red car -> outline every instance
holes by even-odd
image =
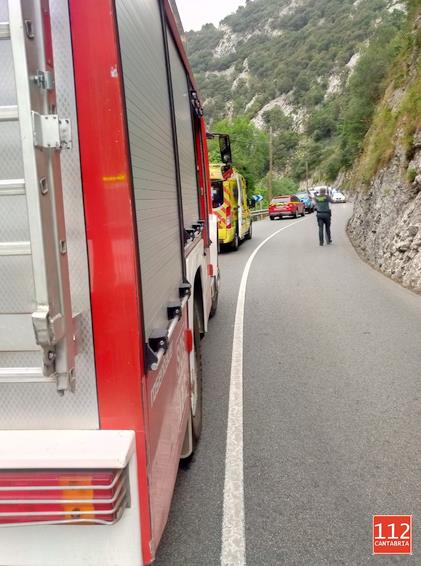
[[[272,199],[269,205],[269,212],[270,220],[274,220],[276,218],[281,218],[284,216],[292,216],[296,218],[300,215],[304,217],[305,215],[305,206],[296,195],[283,195],[281,196],[277,196]]]

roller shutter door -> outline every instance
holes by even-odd
[[[146,339],[156,329],[166,328],[168,324],[166,307],[169,302],[179,299],[179,287],[182,280],[182,260],[180,242],[175,160],[173,144],[168,86],[163,37],[158,0],[117,0],[116,5],[126,101],[127,115],[138,233]]]
[[[199,202],[194,143],[190,95],[186,72],[173,40],[170,32],[168,31],[168,41],[171,67],[177,134],[182,194],[184,227],[188,229],[199,220]]]

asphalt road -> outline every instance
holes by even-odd
[[[367,266],[357,257],[345,234],[345,223],[351,212],[350,205],[335,205],[332,233],[334,245],[319,247],[314,214],[274,237],[259,251],[252,265],[247,290],[244,336],[244,474],[247,565],[290,566],[361,565],[377,561],[386,564],[421,564],[421,297],[415,296]],[[245,264],[252,251],[269,235],[294,220],[256,222],[252,241],[243,243],[238,252],[221,254],[222,287],[218,312],[203,343],[205,380],[204,391],[204,429],[199,447],[189,470],[180,469],[169,522],[158,552],[158,566],[220,566],[228,398],[234,317],[239,284]],[[371,556],[371,522],[373,514],[414,514],[414,557]]]

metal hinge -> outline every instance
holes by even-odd
[[[36,112],[32,112],[33,127],[34,143],[35,147],[50,149],[72,149],[71,128],[70,119],[61,119],[58,115],[54,114],[42,115]]]
[[[171,302],[167,307],[167,315],[169,320],[173,320],[175,318],[180,319],[182,314],[182,306],[181,302]]]
[[[63,373],[57,373],[56,360],[57,353],[56,348],[59,341],[63,338],[65,330],[64,325],[64,320],[61,314],[57,314],[54,318],[50,318],[48,311],[40,311],[33,312],[32,319],[36,342],[43,350],[43,370],[42,372],[45,377],[55,377],[57,385],[57,390],[61,395],[66,391],[75,392],[76,382],[74,367]],[[80,312],[73,317],[73,342],[76,353],[79,346],[80,322]]]
[[[168,329],[157,330],[153,331],[150,337],[148,342],[150,347],[152,351],[157,352],[161,349],[167,351],[169,345],[168,334]]]
[[[186,297],[190,299],[192,287],[190,283],[186,281],[187,282],[182,283],[179,288],[179,297],[182,299]]]
[[[34,78],[34,83],[39,87],[44,90],[51,91],[49,90],[54,90],[55,86],[54,74],[50,71],[44,71],[38,70]]]

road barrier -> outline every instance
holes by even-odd
[[[260,210],[255,210],[251,212],[251,216],[253,221],[257,221],[262,220],[266,217],[268,216],[268,209],[264,209]]]

